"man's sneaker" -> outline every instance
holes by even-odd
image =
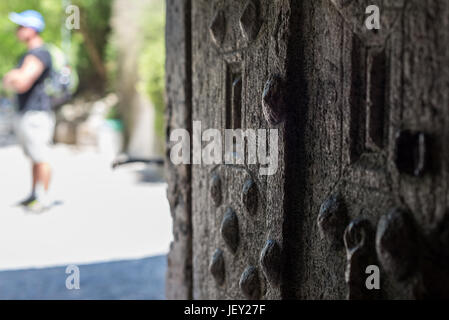
[[[35,213],[41,213],[50,209],[50,205],[49,204],[38,199],[36,199],[27,205],[26,204],[26,209]]]
[[[24,200],[19,203],[18,202],[18,206],[25,206],[25,207],[29,206],[32,202],[36,200],[36,199],[35,195],[31,195],[26,199]]]

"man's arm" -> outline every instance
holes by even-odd
[[[45,65],[36,57],[32,55],[28,55],[25,59],[23,63],[21,68],[13,70],[7,73],[3,79],[3,86],[7,89],[13,90],[20,94],[28,91],[43,73],[45,69]]]

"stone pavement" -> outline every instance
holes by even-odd
[[[24,299],[29,300],[127,300],[160,300],[165,298],[165,285],[166,255],[143,259],[84,265],[79,265],[80,277],[80,289],[67,290],[66,285],[66,267],[61,267],[0,272],[0,299],[5,300],[13,299],[20,300]]]
[[[30,165],[15,144],[0,149],[0,272],[0,285],[0,298],[74,298],[76,293],[65,293],[65,266],[72,264],[80,265],[82,289],[78,298],[163,298],[164,256],[168,251],[172,237],[171,228],[172,223],[166,198],[166,184],[158,181],[155,169],[142,165],[131,165],[112,171],[110,165],[113,155],[92,150],[81,150],[63,145],[56,146],[53,151],[54,173],[51,196],[61,204],[42,214],[32,214],[14,205],[30,192]],[[134,276],[135,284],[124,285],[131,281],[127,276]],[[64,291],[59,291],[62,284]],[[42,270],[29,270],[35,268]]]

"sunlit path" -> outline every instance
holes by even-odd
[[[112,171],[110,167],[111,157],[94,151],[77,151],[66,146],[57,146],[54,150],[54,176],[52,188],[52,198],[63,203],[48,212],[38,215],[27,212],[15,206],[17,202],[27,196],[30,188],[29,183],[30,176],[28,163],[16,145],[0,149],[1,168],[0,173],[0,270],[26,269],[36,267],[61,266],[69,264],[84,264],[115,260],[134,259],[167,253],[171,239],[171,219],[166,198],[166,187],[164,183],[151,183],[147,181],[151,171],[145,170],[146,166],[134,165]]]

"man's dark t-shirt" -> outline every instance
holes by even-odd
[[[44,84],[46,78],[50,76],[52,65],[51,56],[47,49],[43,46],[37,48],[29,50],[26,54],[22,56],[18,65],[18,69],[21,67],[25,59],[28,55],[32,55],[36,57],[44,64],[45,68],[44,72],[42,74],[34,84],[29,91],[17,95],[18,100],[19,112],[34,111],[51,111],[51,102],[50,97],[46,94]]]

